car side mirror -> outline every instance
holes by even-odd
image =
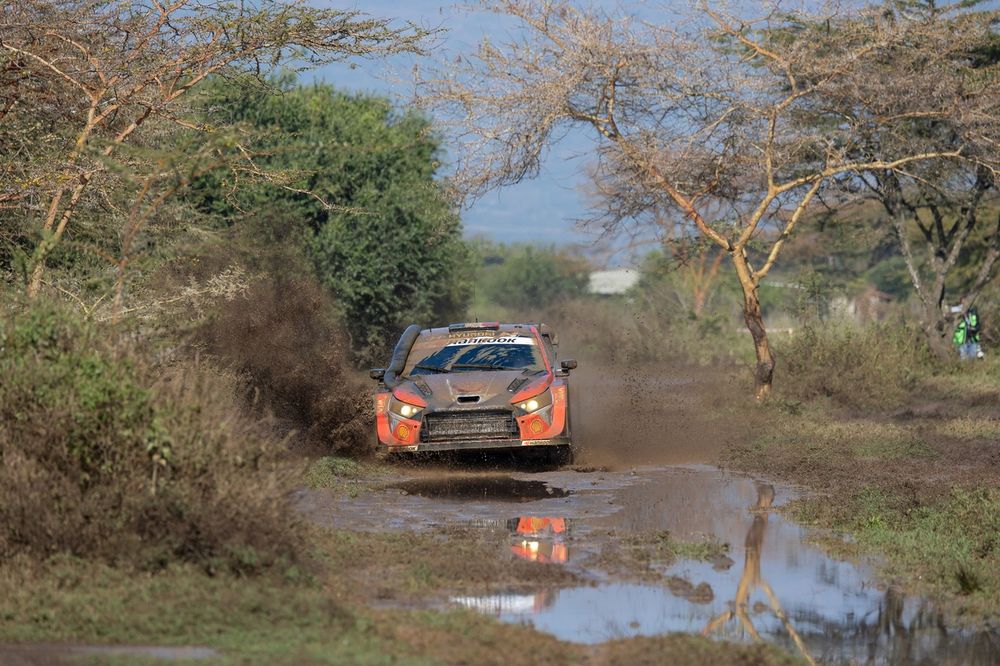
[[[369,377],[374,380],[378,381],[382,381],[386,373],[386,369],[382,368],[373,368],[369,370]]]
[[[563,359],[560,364],[561,369],[568,372],[577,368],[579,363],[574,359]]]

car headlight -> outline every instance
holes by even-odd
[[[406,403],[393,396],[389,402],[388,410],[392,414],[403,418],[412,419],[417,418],[420,413],[424,408]]]
[[[515,403],[515,410],[521,415],[534,413],[544,409],[552,404],[552,395],[550,390],[547,389],[536,396]]]

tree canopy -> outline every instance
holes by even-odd
[[[115,303],[119,304],[134,237],[160,204],[205,168],[208,157],[237,164],[246,177],[254,171],[226,132],[213,132],[198,121],[195,110],[184,101],[212,76],[245,74],[263,81],[269,73],[283,66],[305,67],[341,59],[419,50],[426,31],[349,11],[311,7],[304,2],[269,0],[240,3],[185,0],[163,3],[152,0],[28,0],[6,4],[0,12],[0,143],[0,173],[0,207],[12,221],[3,227],[9,243],[30,249],[28,294],[36,295],[42,285],[48,255],[71,230],[80,207],[107,208],[120,224],[106,235],[122,237],[119,249],[99,248],[119,273]],[[204,133],[201,149],[192,153],[174,150],[177,140],[169,134],[182,130]]]
[[[896,172],[918,163],[949,158],[983,159],[964,145],[895,144],[875,155],[864,150],[866,136],[899,120],[891,110],[902,104],[908,114],[948,117],[967,136],[993,137],[989,95],[927,95],[901,84],[919,75],[911,73],[892,89],[901,100],[889,100],[879,82],[887,61],[904,69],[920,62],[930,63],[929,73],[945,67],[958,47],[981,33],[984,26],[963,20],[962,3],[956,20],[928,22],[921,16],[878,6],[844,12],[835,6],[819,6],[811,12],[788,13],[775,6],[750,14],[727,14],[702,2],[693,16],[665,16],[659,21],[641,21],[623,7],[608,11],[563,0],[484,2],[486,10],[516,18],[526,35],[499,45],[485,39],[470,57],[418,81],[418,97],[453,125],[462,145],[462,164],[455,184],[472,196],[536,175],[548,147],[570,127],[581,126],[597,133],[597,172],[608,203],[607,216],[612,222],[666,210],[727,253],[744,293],[743,314],[756,348],[755,392],[761,398],[770,392],[774,366],[757,290],[777,262],[785,244],[806,212],[837,182],[871,172]],[[824,106],[827,96],[849,98],[854,114]]]
[[[415,112],[397,112],[385,98],[344,94],[323,83],[298,87],[286,79],[277,95],[256,87],[217,82],[206,101],[211,122],[243,127],[258,137],[253,147],[261,170],[282,175],[282,187],[264,182],[240,185],[238,172],[220,171],[200,180],[193,195],[201,207],[236,221],[244,211],[267,209],[305,230],[307,247],[320,279],[334,292],[355,348],[365,359],[376,360],[394,336],[411,323],[447,322],[463,314],[470,292],[467,249],[461,238],[460,219],[434,179],[438,165],[439,141],[426,118]]]

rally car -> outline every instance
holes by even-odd
[[[545,448],[552,457],[562,463],[572,459],[568,376],[577,366],[576,360],[564,359],[557,363],[557,336],[544,324],[467,323],[421,330],[416,324],[407,328],[397,344],[388,367],[372,369],[369,376],[380,383],[374,397],[379,450],[390,453],[494,449],[520,450]]]

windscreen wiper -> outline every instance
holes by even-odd
[[[465,363],[461,364],[453,364],[451,367],[452,370],[457,369],[467,369],[490,370],[505,370],[518,369],[516,368],[510,368],[506,366],[494,364],[474,364]]]
[[[446,373],[450,371],[445,368],[437,366],[430,365],[416,364],[412,369],[417,369],[430,371],[440,373]]]

